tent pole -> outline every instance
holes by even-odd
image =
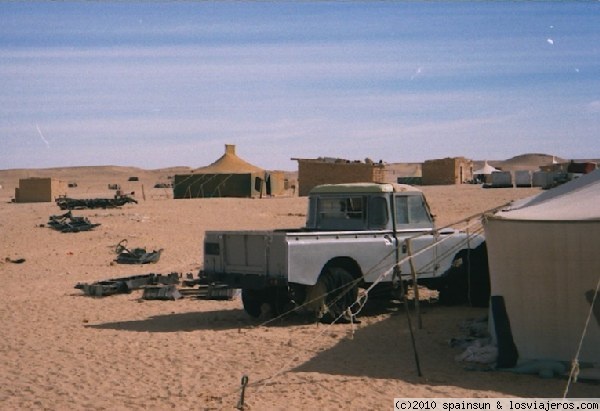
[[[409,257],[409,260],[413,282],[413,289],[415,301],[415,311],[416,309],[418,328],[422,330],[422,319],[420,311],[420,301],[419,290],[417,280],[417,274],[412,256],[411,240],[410,238],[405,240],[407,249],[407,253]]]
[[[401,276],[399,264],[400,262],[400,252],[396,224],[396,212],[395,197],[392,193],[391,198],[391,203],[393,231],[393,235],[395,243],[395,264],[393,270],[393,276],[392,285],[395,280],[399,281],[400,290],[405,308],[406,316],[411,338],[411,342],[413,350],[418,377],[421,377],[422,375],[418,353],[412,323],[410,316],[408,301]]]

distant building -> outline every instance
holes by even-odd
[[[66,195],[67,189],[67,185],[65,182],[51,178],[44,178],[34,177],[34,178],[19,179],[19,186],[15,190],[15,202],[19,203],[38,202],[51,202],[61,195]]]
[[[298,161],[298,192],[300,196],[307,196],[311,189],[316,186],[322,184],[333,184],[363,182],[370,182],[383,183],[385,179],[384,171],[386,166],[382,163],[374,163],[370,161],[362,162],[331,158],[305,159],[291,158]]]
[[[540,166],[540,170],[548,172],[568,173],[583,174],[587,174],[593,171],[598,167],[596,163],[592,162],[576,162],[572,160],[568,162],[556,163],[549,164],[551,165]]]
[[[430,160],[425,161],[422,166],[422,175],[423,185],[440,185],[461,184],[473,181],[473,161],[462,157],[456,157],[454,158],[449,158]]]

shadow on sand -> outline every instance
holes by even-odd
[[[188,332],[202,330],[224,330],[250,327],[254,325],[249,319],[246,313],[240,309],[228,310],[200,312],[193,312],[168,314],[153,316],[143,320],[123,321],[98,324],[86,325],[87,328],[139,332]]]
[[[438,305],[421,304],[421,310],[423,327],[419,329],[416,315],[413,309],[409,310],[415,337],[416,353],[413,347],[406,312],[403,306],[398,306],[396,310],[379,322],[358,328],[352,338],[345,338],[329,349],[322,351],[306,362],[293,369],[294,372],[310,372],[366,378],[401,380],[415,384],[426,384],[430,386],[456,386],[469,390],[502,392],[509,396],[559,398],[567,382],[566,378],[543,379],[533,375],[521,375],[509,372],[491,371],[483,371],[482,367],[456,362],[454,357],[464,351],[459,348],[452,348],[449,343],[451,338],[460,338],[466,336],[459,325],[469,319],[479,319],[486,316],[487,309],[462,306],[451,307]],[[586,397],[599,388],[597,383],[581,383],[571,388],[570,395],[574,397],[581,396]],[[421,377],[418,373],[417,358],[421,371]]]

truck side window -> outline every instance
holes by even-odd
[[[381,197],[371,197],[369,204],[369,228],[386,228],[388,221],[388,215],[387,202],[385,198]]]
[[[408,224],[409,221],[408,216],[408,204],[406,196],[395,196],[396,214],[396,224]]]

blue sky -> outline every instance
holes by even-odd
[[[134,166],[151,169],[173,166],[205,166],[223,154],[225,144],[237,144],[237,153],[249,162],[268,169],[296,170],[298,164],[290,158],[340,157],[355,160],[367,158],[389,162],[415,162],[451,156],[498,160],[526,153],[545,153],[567,158],[600,158],[600,1],[591,2],[287,2],[124,2],[0,2],[0,169],[98,165]]]

